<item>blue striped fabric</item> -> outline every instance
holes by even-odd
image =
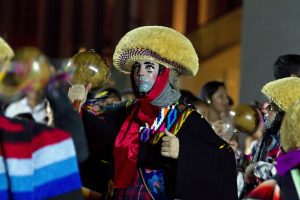
[[[60,162],[58,162],[35,171],[33,175],[23,176],[10,176],[11,180],[12,186],[11,190],[14,192],[31,191],[33,187],[39,187],[53,180],[62,178],[78,172],[78,167],[77,169],[77,165],[73,164],[76,163],[76,158],[71,158]]]
[[[4,200],[8,199],[8,191],[6,190],[0,190],[0,194],[1,200],[3,199]]]
[[[7,179],[6,174],[2,173],[0,175],[0,191],[5,190],[8,188]]]
[[[7,200],[11,199],[18,200],[24,200],[56,199],[56,198],[61,199],[63,194],[63,198],[73,197],[77,194],[79,195],[79,199],[83,199],[80,192],[81,190],[81,183],[75,150],[72,139],[70,137],[63,140],[55,142],[51,142],[47,145],[43,146],[32,153],[31,157],[25,158],[19,157],[5,157],[5,148],[0,158],[0,200]],[[48,134],[54,134],[49,137],[55,137],[55,133],[50,133]],[[36,144],[32,144],[33,147]]]
[[[64,177],[60,179],[56,179],[41,186],[36,188],[34,192],[20,192],[14,193],[14,199],[22,200],[37,199],[47,199],[53,197],[78,189],[78,185],[76,183],[81,182],[77,173]]]
[[[48,166],[75,156],[75,149],[70,147],[74,146],[73,145],[73,141],[69,138],[58,143],[45,146],[32,153],[32,157],[30,158],[7,158],[6,160],[8,169],[10,176],[24,176],[28,175],[32,176],[33,170],[37,171],[37,170],[46,166]],[[1,165],[0,167],[0,172],[1,170]],[[33,166],[33,162],[34,164],[34,169]]]

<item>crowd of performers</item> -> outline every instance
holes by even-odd
[[[261,90],[268,100],[267,106],[255,106],[261,115],[260,122],[254,133],[248,136],[245,152],[239,148],[238,133],[236,129],[226,130],[227,116],[231,109],[232,101],[227,93],[225,83],[218,81],[211,81],[203,86],[199,99],[177,87],[177,80],[184,76],[196,76],[198,69],[199,61],[193,45],[186,37],[171,28],[160,26],[144,26],[132,30],[125,34],[116,47],[113,57],[113,64],[116,69],[130,76],[132,89],[121,94],[113,88],[106,88],[96,91],[90,91],[91,84],[76,84],[68,87],[63,81],[50,82],[42,91],[28,92],[26,97],[2,109],[0,128],[0,199],[150,199],[182,199],[227,200],[244,199],[295,200],[300,199],[300,81],[300,55],[284,55],[279,57],[274,65],[274,75],[275,79],[264,85]],[[5,41],[1,39],[0,52],[0,63],[8,62],[13,56],[13,52]]]

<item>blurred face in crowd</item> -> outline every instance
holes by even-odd
[[[107,99],[106,97],[104,104],[105,102],[105,106],[106,105],[118,104],[121,100],[118,96],[114,95],[109,96]]]
[[[139,93],[146,93],[150,91],[154,84],[158,75],[159,71],[159,64],[156,63],[152,61],[138,61],[140,62],[136,62],[133,67],[134,79],[137,89]]]
[[[278,106],[277,106],[273,103],[269,103],[267,107],[266,106],[264,116],[265,126],[266,128],[270,128],[272,125],[275,119],[277,114],[278,114],[279,110]]]
[[[219,88],[212,96],[210,102],[210,104],[216,111],[221,112],[226,112],[228,109],[229,104],[228,95],[226,89],[223,87],[219,87]]]

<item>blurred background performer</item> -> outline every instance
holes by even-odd
[[[32,79],[32,70],[41,70],[43,66],[39,63],[35,63],[35,68],[33,69],[32,60],[28,62],[24,60],[19,62],[17,71],[14,69],[16,63],[11,62],[12,51],[5,41],[0,38],[0,55],[1,59],[0,84],[0,88],[1,100],[15,99],[21,96],[24,91],[23,87],[34,89],[44,89],[45,94],[49,101],[53,111],[55,128],[51,128],[45,125],[26,120],[10,119],[0,115],[0,166],[2,166],[0,173],[0,193],[1,199],[73,199],[83,199],[81,188],[81,184],[78,167],[78,163],[86,159],[87,155],[87,147],[82,124],[79,115],[75,112],[66,95],[61,92],[57,82],[53,85],[46,82],[40,83],[41,75]],[[25,65],[30,63],[32,65]],[[21,79],[22,81],[15,81]]]
[[[298,99],[287,111],[283,120],[280,131],[281,133],[281,138],[283,153],[282,155],[278,157],[276,167],[278,175],[273,178],[262,183],[252,191],[248,195],[245,199],[249,199],[280,200],[290,200],[288,199],[299,200],[300,198],[300,133],[299,129],[300,111],[300,99]]]
[[[295,77],[289,77],[276,80],[268,83],[264,85],[262,89],[262,93],[266,95],[269,100],[269,107],[268,111],[264,115],[265,121],[264,125],[265,129],[263,136],[259,141],[253,148],[253,156],[252,163],[248,165],[245,171],[245,180],[247,183],[245,189],[246,194],[260,183],[264,181],[275,177],[277,173],[275,166],[277,159],[282,153],[281,148],[280,133],[280,129],[283,118],[286,112],[289,108],[300,96],[300,79]]]
[[[21,98],[9,103],[9,104],[5,110],[4,115],[10,118],[18,117],[23,114],[31,115],[34,121],[45,124],[49,124],[48,123],[51,117],[47,115],[53,114],[47,112],[47,107],[49,104],[47,100],[43,91],[39,88],[34,88],[43,82],[46,82],[50,75],[49,74],[53,75],[50,69],[53,68],[50,63],[47,57],[38,49],[34,47],[24,47],[17,50],[14,59],[11,61],[16,65],[11,67],[15,67],[17,71],[18,65],[27,62],[34,62],[36,66],[40,66],[35,70],[30,68],[30,63],[28,63],[28,67],[27,71],[29,72],[28,77],[21,77],[25,75],[22,75],[20,73],[21,81],[25,82],[28,80],[33,82],[28,84],[28,86],[25,85],[24,87],[28,87],[27,91],[22,94],[24,97]],[[24,74],[26,73],[24,69],[23,71]],[[19,90],[22,90],[21,85]],[[35,85],[33,84],[35,81]],[[13,79],[13,77],[10,78]]]

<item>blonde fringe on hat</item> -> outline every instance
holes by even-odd
[[[274,102],[281,110],[286,111],[287,111],[290,106],[299,98],[300,98],[300,78],[294,77],[290,77],[286,78],[280,79],[270,82],[263,86],[262,90],[261,90],[263,94],[264,94],[268,97],[270,101]]]
[[[1,37],[0,38],[0,62],[4,62],[3,61],[12,59],[14,57],[14,53],[12,49],[5,40]]]
[[[189,75],[196,75],[198,68],[198,57],[194,48],[191,42],[185,36],[171,28],[160,26],[145,26],[134,29],[126,34],[119,42],[115,50],[113,57],[113,63],[116,68],[122,72],[129,74],[131,70],[132,65],[137,61],[141,61],[145,60],[154,61],[167,67],[172,69],[176,69],[180,74]]]
[[[287,152],[291,150],[295,150],[300,148],[300,100],[299,98],[294,104],[290,106],[284,117],[281,127],[281,141],[283,149]]]

